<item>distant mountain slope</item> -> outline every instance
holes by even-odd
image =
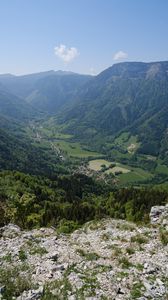
[[[151,152],[157,154],[160,150],[161,144],[168,126],[168,119],[167,115],[168,107],[168,62],[144,63],[132,62],[130,63],[121,63],[114,65],[89,81],[79,93],[78,98],[74,104],[65,108],[59,116],[58,119],[61,124],[66,124],[66,132],[71,132],[76,138],[88,140],[98,135],[105,136],[114,136],[122,130],[129,130],[137,134],[142,143],[141,151]],[[144,145],[151,144],[150,150]]]
[[[26,136],[24,132],[22,132],[22,128],[19,129],[19,125],[15,124],[14,128],[10,129],[0,128],[0,170],[14,170],[23,171],[27,173],[35,174],[46,175],[50,176],[54,174],[57,174],[58,170],[61,171],[59,160],[54,151],[51,150],[49,146],[48,148],[42,147],[36,143],[35,145],[32,140]],[[13,132],[15,128],[18,132]]]
[[[27,75],[23,76],[13,76],[9,74],[3,75],[0,76],[0,83],[5,87],[8,92],[10,92],[32,104],[32,106],[39,110],[52,114],[57,113],[59,108],[63,106],[64,104],[73,100],[76,95],[78,91],[85,83],[89,81],[93,77],[86,75],[81,75],[70,72],[58,71],[49,71],[40,73]]]
[[[33,117],[38,114],[32,106],[24,101],[24,100],[8,92],[1,89],[3,87],[0,87],[0,115],[1,117],[12,118],[14,121],[14,119],[18,121],[25,121]]]
[[[168,149],[168,62],[141,63],[139,62],[127,62],[114,65],[101,73],[97,76],[90,76],[75,74],[70,72],[52,71],[22,76],[13,76],[9,74],[0,75],[0,116],[4,118],[0,123],[3,128],[9,129],[7,125],[7,120],[18,121],[27,120],[31,117],[35,118],[38,114],[38,110],[47,113],[47,115],[55,115],[56,122],[63,125],[65,132],[75,136],[73,137],[79,140],[103,153],[107,141],[112,142],[116,135],[118,135],[123,131],[127,131],[137,136],[139,144],[138,152],[146,154],[158,155],[168,163],[167,155]]]
[[[45,115],[39,113],[39,110],[52,113],[58,109],[65,102],[70,100],[70,96],[75,95],[77,88],[88,80],[90,76],[79,75],[69,72],[58,71],[58,72],[50,71],[48,72],[18,77],[8,74],[0,75],[0,170],[5,169],[18,170],[35,174],[51,175],[61,171],[60,161],[57,155],[50,145],[42,145],[37,143],[28,136],[26,126],[29,121]],[[25,100],[27,97],[27,103]]]
[[[77,94],[79,90],[90,78],[90,76],[81,75],[75,74],[70,74],[62,76],[63,75],[52,75],[45,78],[40,79],[37,83],[35,88],[30,95],[26,97],[26,101],[30,103],[35,107],[41,110],[52,114],[58,112],[58,111],[61,107],[67,103],[69,104],[72,100],[73,101]]]
[[[44,72],[26,75],[20,76],[15,76],[11,74],[1,74],[0,77],[0,82],[8,91],[17,96],[23,98],[27,97],[32,91],[34,88],[36,82],[40,79],[44,77],[46,77],[53,74],[55,72],[53,71],[46,71],[48,72]]]

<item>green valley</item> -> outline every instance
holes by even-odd
[[[119,195],[122,188],[137,190],[145,189],[145,194],[151,187],[155,190],[168,190],[168,161],[167,156],[168,146],[167,123],[168,125],[167,87],[168,77],[167,73],[168,61],[155,63],[121,63],[114,65],[96,76],[84,76],[68,72],[56,72],[52,71],[18,77],[9,75],[0,77],[0,146],[1,196],[1,205],[6,215],[8,208],[12,215],[16,208],[12,205],[20,206],[19,201],[29,203],[31,208],[27,221],[30,226],[47,225],[50,219],[57,225],[67,220],[75,222],[72,227],[87,220],[86,215],[91,219],[97,217],[101,210],[101,216],[108,214],[116,217],[127,216],[127,211],[123,215],[124,205],[115,206],[113,202],[109,205],[110,193],[115,191],[118,195],[117,201],[122,202]],[[11,181],[13,194],[15,192],[16,204],[3,189],[3,185],[9,187]],[[132,217],[138,220],[142,219],[143,212],[149,210],[149,207],[144,209],[141,202],[140,208],[142,212],[141,217],[137,216],[134,210]],[[22,186],[26,181],[30,182],[26,188]],[[160,195],[155,203],[160,203]],[[53,207],[55,212],[53,218],[52,213]],[[130,200],[128,195],[126,202]],[[84,213],[82,217],[80,210]],[[153,194],[150,189],[149,194]]]

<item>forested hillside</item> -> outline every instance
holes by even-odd
[[[128,131],[138,136],[138,140],[141,144],[139,151],[140,153],[158,155],[164,156],[163,152],[166,151],[166,141],[168,98],[168,62],[160,62],[156,63],[125,63],[117,64],[106,70],[87,83],[84,88],[79,91],[78,98],[74,104],[66,107],[59,116],[58,121],[62,124],[66,124],[65,131],[72,134],[77,138],[89,143],[89,141],[94,139],[95,143],[100,146],[105,141],[111,140],[122,131]]]
[[[46,72],[37,73],[23,76],[14,76],[10,75],[0,76],[0,84],[8,91],[14,95],[22,99],[23,103],[28,102],[36,111],[43,111],[44,113],[53,114],[57,113],[60,108],[66,103],[72,102],[76,96],[82,86],[92,78],[92,76],[86,75],[81,75],[70,72],[58,71],[50,71]]]
[[[20,222],[18,214],[19,207],[26,210],[24,219],[20,225],[24,227],[42,226],[50,224],[58,224],[66,220],[74,222],[72,226],[77,226],[88,220],[105,216],[125,218],[135,221],[147,221],[147,215],[152,205],[166,203],[167,195],[158,184],[165,184],[166,190],[168,179],[167,157],[168,145],[167,127],[168,121],[168,62],[159,62],[157,63],[124,63],[115,65],[94,77],[65,72],[57,72],[53,71],[18,77],[9,75],[0,76],[1,89],[0,96],[0,160],[1,182],[1,201],[4,214],[2,218],[4,223],[9,221]],[[152,185],[157,185],[157,190],[146,188]],[[9,210],[8,218],[6,220],[6,214]],[[126,186],[128,189],[119,189]],[[131,190],[131,186],[137,187]]]
[[[19,131],[16,133],[21,136],[17,137],[12,131],[8,131],[0,128],[0,170],[18,170],[33,174],[42,174],[47,176],[51,176],[57,172],[67,172],[64,168],[60,166],[59,158],[55,155],[55,151],[46,145],[42,147],[36,143],[35,143],[24,134],[19,133]]]
[[[0,173],[0,225],[2,226],[7,223],[12,222],[24,228],[28,228],[51,225],[60,227],[60,231],[67,233],[73,230],[87,221],[109,216],[115,218],[121,218],[137,222],[148,222],[150,209],[154,205],[161,205],[166,203],[168,195],[166,191],[151,189],[115,189],[110,185],[105,185],[104,182],[98,182],[84,175],[77,174],[77,175],[60,176],[56,175],[52,180],[44,177],[37,176],[33,176],[18,172],[12,172],[6,171]]]
[[[2,90],[0,85],[0,117],[12,118],[11,119],[11,121],[27,121],[32,118],[37,117],[39,113],[37,109],[36,111],[33,107],[27,103],[22,99],[18,97],[13,94],[9,93],[8,91],[4,90],[4,86]]]

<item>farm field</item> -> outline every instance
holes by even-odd
[[[167,175],[168,175],[168,167],[167,166],[160,163],[158,163],[156,170],[157,173],[161,173]]]
[[[72,140],[73,136],[68,134],[63,133],[57,128],[50,130],[50,128],[41,126],[36,127],[35,125],[28,129],[28,134],[35,137],[35,146],[38,142],[38,147],[47,149],[51,147],[56,150],[56,155],[62,155],[65,160],[66,156],[70,158],[76,158],[80,160],[84,159],[88,160],[88,166],[90,170],[97,171],[103,171],[101,172],[108,175],[112,174],[116,177],[119,185],[124,186],[128,184],[140,184],[153,178],[154,174],[152,174],[152,171],[148,171],[141,168],[139,166],[135,167],[129,165],[129,159],[133,158],[131,151],[128,151],[128,147],[137,143],[137,139],[136,136],[130,136],[125,132],[115,139],[115,143],[114,145],[118,144],[123,150],[113,148],[111,151],[111,161],[106,160],[105,156],[100,153],[93,151],[88,150],[86,146],[82,145],[80,142],[76,142]],[[168,175],[168,167],[164,165],[162,160],[157,160],[157,165],[155,169],[155,174],[159,174]],[[156,161],[156,157],[149,156],[145,155],[138,156],[144,160],[148,160]],[[127,159],[127,164],[119,163],[123,159]]]
[[[122,172],[122,173],[126,174],[130,172],[130,170],[124,167],[122,167],[118,165],[105,171],[106,175],[107,174],[113,173],[114,174],[118,172]]]
[[[54,143],[56,147],[57,147],[67,154],[69,156],[80,158],[95,157],[101,156],[101,154],[96,152],[94,152],[84,149],[80,143],[72,142],[61,140],[58,141]]]
[[[89,168],[95,171],[99,171],[103,168],[100,166],[105,165],[106,167],[110,167],[111,164],[115,164],[115,166],[104,171],[104,173],[109,174],[111,173],[116,174],[117,172],[121,172],[121,174],[116,175],[119,181],[119,184],[123,185],[129,183],[141,182],[152,178],[152,174],[149,172],[140,168],[132,167],[131,167],[127,165],[121,164],[117,162],[110,162],[104,159],[98,159],[96,160],[91,160],[89,163]]]
[[[127,173],[131,171],[127,168],[125,168],[125,166],[115,162],[110,162],[104,159],[96,159],[98,160],[93,160],[89,161],[89,167],[90,169],[95,171],[99,171],[101,170],[103,165],[107,167],[107,168],[109,167],[109,169],[104,172],[108,174],[111,173],[115,174],[115,172],[120,172]],[[115,166],[111,167],[109,166],[113,165]]]
[[[152,178],[153,175],[149,172],[140,168],[131,168],[131,171],[129,173],[125,174],[124,173],[119,175],[118,177],[121,185],[127,184],[130,183],[136,183],[136,182],[138,183]]]
[[[107,167],[108,167],[113,163],[111,162],[110,162],[104,159],[97,159],[89,161],[89,168],[92,170],[97,171],[99,171],[103,168],[100,166],[105,165]]]
[[[132,153],[136,151],[139,146],[139,143],[137,141],[137,136],[130,135],[128,132],[124,132],[118,136],[115,140],[114,143],[125,150],[129,151],[128,152],[128,153]]]

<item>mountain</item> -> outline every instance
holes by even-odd
[[[6,169],[11,170],[21,170],[29,173],[36,174],[48,174],[52,175],[56,171],[59,164],[59,160],[55,153],[51,148],[50,145],[46,146],[46,145],[41,146],[36,140],[30,136],[28,132],[30,121],[34,120],[40,117],[41,115],[38,110],[34,108],[28,103],[22,99],[1,89],[5,87],[0,86],[0,170]]]
[[[49,72],[44,72],[27,75],[22,76],[2,75],[0,77],[0,83],[5,87],[7,91],[23,99],[30,104],[36,109],[51,114],[57,113],[60,108],[66,103],[72,101],[76,95],[79,89],[88,81],[92,78],[92,76],[86,75],[81,75],[70,72],[58,71],[47,71]]]
[[[32,74],[20,76],[15,76],[11,74],[1,74],[0,77],[0,83],[10,92],[21,98],[25,98],[33,89],[35,84],[38,80],[42,78],[50,75],[54,73],[54,71],[46,71],[48,72],[43,72]]]
[[[9,129],[8,121],[13,123],[15,122],[35,119],[40,116],[38,111],[44,112],[46,119],[52,114],[52,125],[55,118],[55,124],[64,128],[64,132],[73,135],[73,139],[81,142],[89,148],[93,149],[105,154],[111,155],[115,139],[120,136],[123,132],[127,132],[131,136],[136,136],[138,146],[136,150],[137,154],[153,155],[162,159],[168,164],[168,157],[167,159],[168,148],[168,62],[154,62],[150,63],[132,62],[127,62],[114,65],[96,76],[79,75],[71,72],[56,71],[51,71],[22,76],[15,76],[8,74],[0,75],[0,104],[1,128]],[[48,128],[50,128],[50,121],[48,121]]]
[[[11,127],[6,128],[5,120],[3,124],[5,124],[4,128],[0,128],[0,171],[5,170],[14,170],[23,171],[27,173],[35,174],[39,174],[47,176],[47,175],[51,176],[61,170],[59,159],[55,152],[50,147],[45,145],[41,146],[40,144],[36,143],[30,138],[26,134],[25,130],[16,123],[12,124],[10,119]]]
[[[66,132],[73,134],[77,139],[88,140],[93,140],[96,136],[101,137],[114,137],[122,131],[127,130],[138,136],[141,143],[141,152],[158,155],[165,138],[167,142],[168,106],[168,62],[141,63],[137,62],[127,62],[116,64],[101,73],[88,82],[79,92],[74,103],[70,106],[67,105],[58,116],[58,122],[61,124],[66,124]]]
[[[27,103],[22,99],[2,89],[5,87],[0,86],[0,116],[3,117],[8,118],[12,118],[13,120],[22,121],[26,121],[29,119],[34,117],[39,114],[31,105]]]

